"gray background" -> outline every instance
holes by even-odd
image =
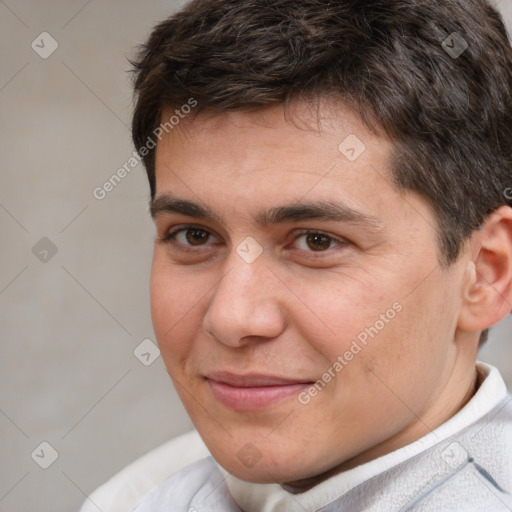
[[[132,154],[129,127],[132,105],[127,58],[148,35],[152,27],[181,4],[173,1],[55,0],[0,0],[0,120],[2,127],[0,142],[1,173],[0,198],[0,323],[2,330],[0,373],[0,512],[60,512],[77,510],[88,493],[134,459],[167,440],[192,428],[159,358],[146,367],[132,353],[145,338],[154,339],[150,318],[148,286],[154,230],[147,211],[149,190],[141,164],[101,201],[92,195]],[[509,345],[512,332],[512,316],[492,330],[491,339],[479,358],[497,366],[512,387],[512,365]],[[30,45],[46,30],[60,45],[52,55],[43,60]],[[48,469],[39,468],[36,448],[45,440],[57,450],[59,457]],[[512,28],[512,0],[503,0],[497,3]],[[58,250],[54,256],[47,241],[39,242],[46,236]],[[48,38],[40,52],[50,49]]]

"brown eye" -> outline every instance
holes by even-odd
[[[195,247],[204,246],[206,247],[212,244],[207,243],[211,237],[214,241],[218,239],[208,231],[194,226],[189,227],[182,227],[171,232],[161,239],[161,241],[170,244],[173,248],[186,250]]]
[[[208,240],[209,235],[206,231],[198,229],[186,229],[186,238],[187,242],[191,245],[202,245],[202,241],[203,242]]]
[[[292,254],[299,258],[299,261],[311,263],[314,266],[329,266],[331,261],[339,261],[339,259],[353,243],[349,240],[342,237],[336,236],[323,232],[305,229],[299,232],[294,236],[292,244],[286,248],[290,249]]]
[[[298,234],[295,239],[296,246],[301,250],[305,252],[327,252],[327,250],[331,248],[332,244],[339,246],[340,245],[344,245],[346,242],[334,238],[324,233],[313,231],[305,231]]]
[[[310,233],[306,235],[306,242],[310,248],[316,251],[321,251],[325,250],[329,248],[331,244],[331,239],[325,235],[317,233]]]

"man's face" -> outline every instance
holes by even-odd
[[[163,359],[189,415],[214,457],[231,473],[248,481],[297,482],[337,467],[350,467],[392,450],[428,433],[468,390],[452,379],[460,363],[454,342],[463,272],[459,263],[446,270],[439,268],[435,217],[421,197],[392,188],[390,168],[391,142],[372,134],[352,112],[338,105],[330,110],[322,105],[322,132],[286,121],[280,105],[255,113],[226,113],[207,118],[202,114],[170,132],[157,146],[155,213],[157,239],[180,229],[173,239],[155,242],[151,282],[152,319]],[[195,210],[176,212],[164,195],[192,202],[216,214],[205,219]],[[331,218],[305,206],[320,206],[331,203]]]

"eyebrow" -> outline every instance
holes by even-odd
[[[340,201],[318,200],[319,201],[298,202],[271,208],[266,211],[260,212],[255,216],[256,223],[264,227],[287,222],[293,222],[309,220],[327,220],[362,225],[379,230],[383,227],[382,221],[376,217],[352,208]],[[225,219],[206,205],[173,196],[169,194],[163,194],[150,201],[150,212],[153,219],[162,214],[169,213],[176,213],[191,217],[215,222],[226,225]]]

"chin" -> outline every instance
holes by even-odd
[[[282,483],[290,481],[301,480],[304,476],[289,472],[289,468],[282,468],[271,463],[260,461],[252,467],[248,467],[236,460],[230,460],[224,462],[217,460],[223,468],[237,478],[246,481],[253,483],[267,484],[274,483]]]
[[[218,448],[207,445],[213,457],[223,468],[237,478],[254,483],[281,483],[299,481],[308,478],[324,471],[323,465],[317,461],[308,459],[304,451],[304,447],[295,449],[280,442],[274,444],[267,439],[264,444],[261,439],[252,443],[249,436],[241,441],[232,440],[229,445]]]

